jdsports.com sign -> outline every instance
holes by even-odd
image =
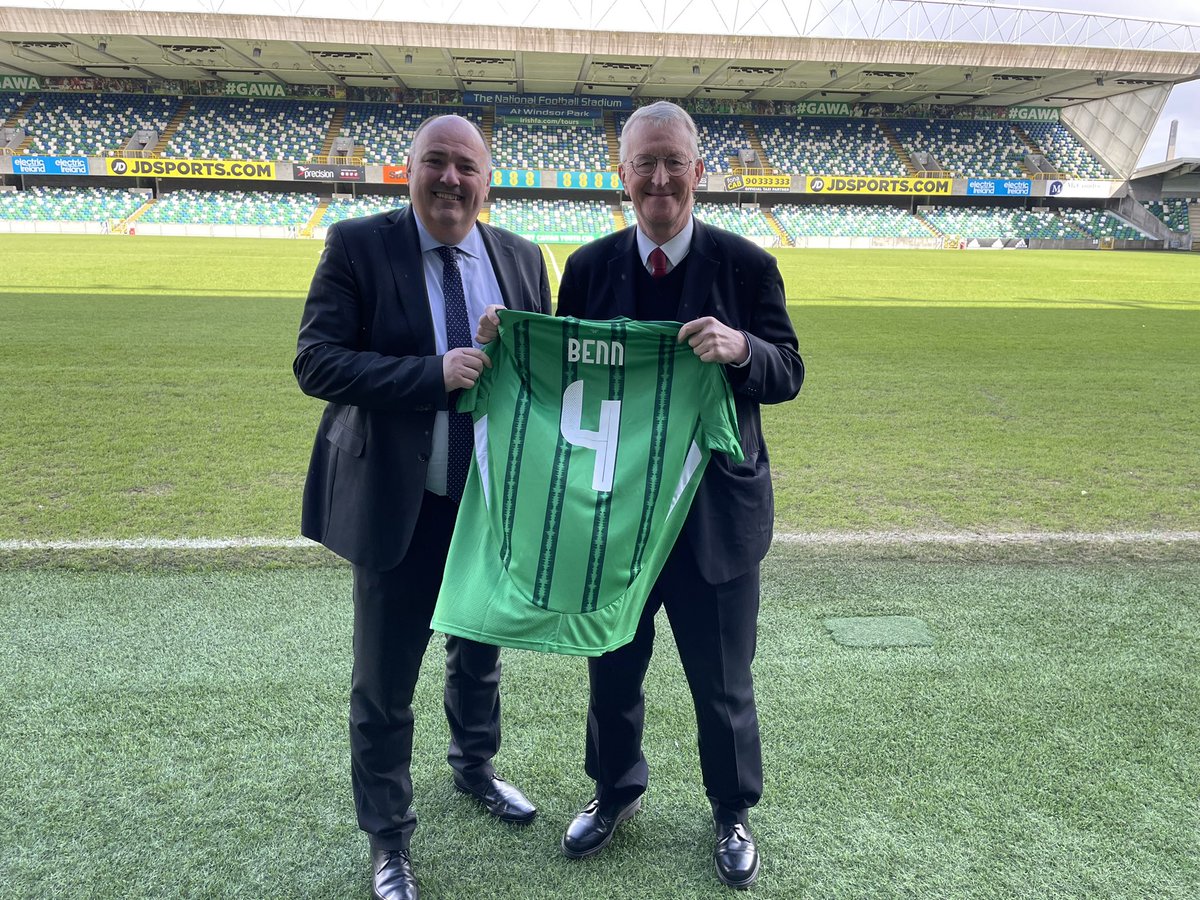
[[[108,158],[105,163],[109,175],[163,178],[193,178],[259,180],[273,180],[276,176],[276,165],[272,162],[184,159],[146,159]]]
[[[806,184],[807,193],[835,194],[913,195],[917,196],[940,195],[948,195],[952,193],[953,180],[949,178],[865,177],[833,176],[808,176]]]

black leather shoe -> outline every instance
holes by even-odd
[[[508,823],[522,825],[530,823],[536,815],[537,809],[518,788],[495,776],[478,786],[469,785],[459,779],[457,774],[454,779],[455,787],[460,791],[468,794],[477,799],[490,814]]]
[[[419,896],[418,884],[412,869],[408,850],[377,850],[373,849],[371,853],[372,867],[372,900],[418,900]]]
[[[718,878],[726,885],[740,889],[749,887],[757,877],[760,865],[760,859],[753,837],[748,826],[740,823],[732,824],[716,823],[717,838],[714,857]]]
[[[603,806],[595,798],[572,820],[565,833],[561,843],[563,854],[572,859],[587,858],[597,853],[610,843],[618,826],[635,815],[640,809],[641,801],[640,796],[625,806]]]

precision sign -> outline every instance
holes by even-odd
[[[256,180],[274,180],[276,176],[276,164],[272,162],[257,162],[232,160],[113,158],[108,158],[104,161],[109,175],[162,178],[190,178]]]
[[[871,176],[808,176],[806,180],[806,192],[817,194],[860,194],[917,196],[940,195],[952,194],[953,178],[922,178]]]

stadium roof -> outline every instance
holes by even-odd
[[[141,0],[107,3],[120,9],[74,9],[70,0],[27,0],[23,6],[0,7],[0,74],[277,82],[283,84],[682,98],[834,101],[901,104],[1069,106],[1155,88],[1162,89],[1200,77],[1200,26],[1115,16],[929,0],[876,0],[871,18],[861,14],[858,0],[811,0],[801,3],[766,0],[741,13],[741,4],[716,0],[703,4],[666,0],[648,3],[576,4],[574,0],[460,3],[448,13],[423,13],[412,6],[355,0],[252,0],[238,5],[239,11],[258,8],[260,15],[222,14],[219,0],[170,3],[194,12],[160,12]],[[424,21],[389,21],[378,17],[395,7]],[[309,17],[317,11],[333,12],[336,18]],[[719,27],[700,34],[699,25]]]

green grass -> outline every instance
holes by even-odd
[[[1194,255],[1047,252],[793,251],[778,252],[809,377],[798,401],[764,411],[777,489],[777,527],[785,531],[841,529],[1190,530],[1200,518],[1200,430],[1195,427],[1195,398],[1200,395],[1200,260]],[[320,247],[316,242],[0,235],[0,380],[4,385],[5,428],[0,431],[0,539],[294,535],[298,527],[298,497],[321,404],[300,394],[289,371],[302,301]],[[569,248],[555,247],[559,265]]]
[[[765,857],[756,897],[1029,897],[1193,898],[1200,890],[1197,853],[1200,725],[1200,571],[1184,565],[968,565],[811,558],[807,551],[777,550],[766,565],[757,676],[767,787],[752,820]],[[45,571],[0,574],[0,835],[0,894],[22,898],[356,898],[366,896],[366,850],[350,804],[345,723],[350,653],[349,582],[344,570],[79,575]],[[563,827],[591,792],[581,765],[586,683],[582,660],[505,651],[505,739],[498,765],[541,806],[536,824],[521,832],[490,821],[449,785],[438,653],[432,650],[418,691],[415,780],[421,821],[413,846],[423,890],[429,898],[681,898],[727,896],[710,871],[711,833],[698,768],[690,701],[670,639],[662,639],[649,678],[646,750],[653,774],[646,806],[600,858],[568,862],[557,849]],[[832,616],[909,615],[929,623],[932,648],[849,649],[830,640],[823,623]]]

